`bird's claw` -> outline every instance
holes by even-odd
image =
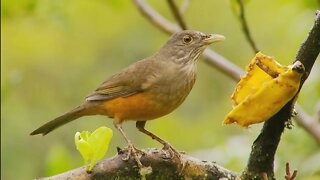
[[[169,160],[170,159],[173,159],[175,156],[179,162],[179,173],[180,175],[183,171],[185,167],[185,163],[182,158],[181,153],[184,154],[186,153],[184,152],[180,152],[177,150],[172,146],[168,143],[166,143],[163,148],[163,150],[167,150],[169,152],[170,156]]]
[[[176,157],[181,161],[181,156],[180,152],[173,147],[168,143],[166,143],[163,148],[164,150],[168,150],[170,154],[171,158]]]
[[[128,149],[128,152],[126,156],[121,158],[123,159],[121,160],[128,161],[129,159],[131,154],[131,150]]]
[[[127,161],[129,160],[131,155],[133,155],[134,158],[140,168],[143,166],[137,153],[138,151],[141,154],[145,154],[145,152],[139,149],[138,149],[131,144],[128,144],[128,149],[127,147],[128,151],[126,157],[122,157],[122,160]]]

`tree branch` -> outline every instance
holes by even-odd
[[[181,29],[180,27],[173,23],[172,23],[166,19],[158,13],[151,8],[144,0],[133,0],[133,2],[138,9],[142,15],[149,19],[152,24],[153,24],[161,30],[168,34],[171,34],[180,31]]]
[[[181,6],[180,11],[179,9],[180,13],[181,14],[183,15],[186,11],[190,3],[190,0],[184,0],[182,5]]]
[[[250,31],[246,18],[245,14],[245,10],[243,2],[243,0],[237,0],[239,7],[240,12],[239,13],[239,17],[242,27],[243,33],[244,31],[245,36],[251,47],[254,52],[255,53],[259,52],[259,49],[258,49],[256,44],[250,32]]]
[[[183,168],[179,168],[180,162],[177,160],[168,158],[168,155],[166,151],[159,149],[144,149],[145,153],[141,158],[141,163],[145,166],[151,166],[152,170],[153,170],[150,174],[146,175],[146,179],[218,179],[222,178],[231,179],[236,179],[237,174],[228,170],[227,170],[213,162],[202,161],[194,158],[187,155],[182,155],[182,163],[184,164]],[[127,150],[121,150],[119,154],[112,158],[101,161],[93,168],[92,173],[87,173],[85,167],[78,168],[61,174],[50,177],[43,178],[39,178],[39,180],[79,179],[83,180],[98,179],[141,179],[141,176],[135,160],[132,158],[127,161],[121,159],[127,156]]]
[[[268,179],[274,179],[274,170],[273,165],[275,153],[280,140],[282,134],[284,130],[288,125],[291,117],[293,107],[295,103],[295,98],[294,98],[289,102],[276,114],[267,121],[264,125],[259,136],[254,142],[252,146],[252,150],[250,155],[246,170],[243,172],[242,176],[244,179],[249,178],[256,177],[257,179],[262,178],[261,173],[267,173]],[[315,22],[306,39],[302,44],[298,52],[294,61],[300,61],[305,67],[305,73],[301,80],[300,89],[310,73],[314,63],[320,51],[320,12],[317,10]]]
[[[223,73],[225,73],[227,76],[232,78],[233,80],[237,81],[239,80],[241,75],[244,74],[244,71],[236,65],[234,64],[223,56],[217,53],[212,50],[207,48],[205,52],[204,51],[203,56],[206,62],[207,63],[211,66],[215,67],[216,68]],[[182,30],[180,27],[175,24],[172,23],[166,19],[158,13],[152,8],[143,0],[133,0],[134,5],[135,5],[142,15],[145,17],[153,24],[161,30],[168,34],[172,35],[171,34],[176,32]]]
[[[308,133],[312,135],[319,145],[320,143],[320,123],[317,118],[318,117],[310,117],[307,113],[303,111],[302,107],[300,105],[296,104],[295,107],[296,112],[297,110],[297,114],[294,118],[296,119],[297,124],[305,129]]]
[[[240,80],[241,75],[245,74],[244,73],[244,70],[243,70],[229,60],[223,56],[210,49],[207,48],[204,52],[202,56],[207,64],[215,68],[232,79],[233,80],[237,82]]]
[[[298,171],[296,170],[295,169],[291,175],[290,167],[289,163],[286,163],[286,171],[285,180],[294,180],[296,178]]]
[[[204,59],[207,64],[215,68],[237,82],[240,80],[240,76],[244,74],[244,71],[236,65],[234,64],[228,59],[212,50],[207,48],[203,54]],[[143,16],[145,17],[153,24],[161,30],[168,34],[171,34],[176,32],[182,30],[180,27],[175,24],[170,22],[158,13],[143,0],[133,0],[135,5]],[[309,126],[303,126],[308,123],[306,119],[298,117],[294,119],[298,122],[297,123],[302,125],[301,127],[307,129],[305,130],[313,136],[318,143],[320,140],[318,137],[318,133],[315,133],[320,131],[320,127],[318,126],[313,127]],[[302,108],[297,110],[298,114],[305,114]],[[246,26],[248,30],[248,33],[250,29]],[[248,34],[246,33],[247,38],[248,40]],[[181,16],[180,19],[184,19]],[[249,33],[249,37],[252,38]]]
[[[169,6],[171,10],[171,11],[173,14],[180,27],[184,30],[188,29],[187,28],[187,26],[184,19],[181,14],[181,13],[178,8],[174,0],[167,0]]]
[[[312,119],[307,116],[303,109],[297,103],[296,108],[297,114],[294,118],[298,125],[299,125],[304,129],[315,139],[318,144],[320,144],[320,125],[317,121],[312,121]],[[241,23],[243,32],[254,53],[260,52],[259,51],[259,49],[258,49],[253,37],[251,36],[250,29],[247,22],[245,14],[245,8],[243,2],[243,0],[237,0],[237,2],[239,6],[239,19]]]
[[[221,55],[210,49],[206,49],[206,50],[203,54],[206,63],[212,66],[225,74],[226,74],[234,80],[239,82],[241,74],[244,74],[243,70],[238,67],[229,60],[224,57]],[[174,0],[168,0],[169,6],[176,19],[180,26],[183,30],[187,29],[187,26],[183,17],[179,11],[176,4],[175,4]]]

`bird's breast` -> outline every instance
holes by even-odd
[[[153,83],[151,87],[145,92],[150,95],[150,97],[153,101],[158,102],[158,106],[170,112],[177,108],[186,98],[190,92],[195,82],[196,78],[196,67],[192,65],[185,68],[179,68],[171,72],[167,70],[167,73],[162,75],[163,77],[157,82]]]
[[[145,86],[148,86],[146,90],[130,96],[126,97],[121,97],[113,99],[106,101],[101,104],[100,108],[105,110],[103,114],[114,118],[120,121],[127,120],[133,120],[142,121],[154,119],[168,114],[178,107],[185,99],[191,90],[195,82],[196,76],[195,69],[189,69],[189,71],[182,70],[176,71],[173,73],[168,72],[165,74],[159,75],[152,75],[150,80],[146,82]]]

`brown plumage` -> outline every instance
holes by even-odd
[[[128,143],[130,152],[128,155],[132,153],[139,164],[141,164],[136,154],[136,150],[123,131],[121,125],[122,121],[130,120],[137,121],[137,128],[142,132],[155,139],[171,150],[176,154],[179,154],[175,149],[166,142],[145,129],[144,128],[146,121],[163,116],[171,112],[179,106],[185,99],[193,87],[196,77],[196,60],[209,44],[225,39],[220,35],[207,35],[203,33],[195,31],[188,30],[175,33],[161,49],[153,55],[137,62],[124,69],[118,73],[112,76],[104,82],[92,93],[86,97],[86,101],[81,105],[74,109],[60,116],[45,124],[31,133],[31,135],[42,134],[44,135],[61,126],[71,121],[83,116],[94,115],[104,115],[114,119],[114,123],[117,128],[122,134]]]

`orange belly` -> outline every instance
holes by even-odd
[[[108,100],[99,105],[99,109],[101,109],[104,115],[115,118],[118,121],[129,120],[144,121],[154,119],[165,115],[171,112],[175,108],[165,106],[159,102],[155,102],[153,98],[149,95],[145,93],[139,93],[134,95],[126,97],[119,97],[114,99]]]

